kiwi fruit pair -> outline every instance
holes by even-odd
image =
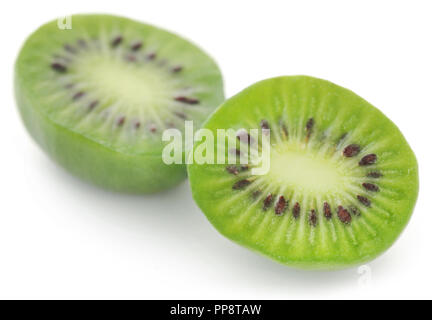
[[[107,15],[73,15],[71,29],[60,28],[57,20],[43,25],[28,38],[20,52],[15,68],[15,95],[22,118],[28,130],[41,147],[54,159],[64,167],[76,175],[103,187],[122,192],[145,193],[160,191],[175,185],[186,178],[186,165],[166,165],[162,160],[163,143],[161,137],[163,131],[168,128],[184,129],[184,120],[193,120],[197,127],[204,121],[210,112],[224,100],[222,78],[218,67],[210,57],[190,42],[169,32],[125,18]]]
[[[154,192],[176,185],[186,177],[184,165],[165,165],[162,160],[162,131],[168,128],[184,129],[184,120],[193,120],[196,128],[201,124],[216,137],[218,129],[233,129],[234,149],[227,148],[227,141],[217,141],[212,151],[216,154],[222,148],[226,161],[211,163],[191,163],[187,167],[193,198],[216,229],[231,240],[284,264],[299,268],[318,269],[335,269],[351,266],[371,260],[391,246],[408,222],[414,207],[418,191],[418,171],[415,156],[397,127],[377,109],[352,92],[327,81],[305,76],[278,77],[257,83],[224,102],[221,73],[213,60],[191,43],[163,30],[123,18],[104,15],[73,15],[73,29],[59,30],[56,21],[44,25],[27,40],[17,60],[15,82],[17,102],[24,122],[30,133],[49,155],[74,174],[107,188],[130,192]],[[255,156],[263,149],[263,134],[269,138],[270,165],[267,173],[260,175],[253,174],[254,167],[260,166]],[[258,138],[248,133],[253,129],[262,129]],[[195,143],[192,155],[201,147]],[[245,163],[243,150],[248,149]],[[234,154],[235,163],[228,162]]]

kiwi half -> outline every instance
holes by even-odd
[[[252,139],[247,133],[249,129],[263,128],[270,130],[270,169],[266,175],[252,175],[252,160],[249,155],[249,164],[189,164],[188,171],[193,197],[212,224],[224,235],[238,243],[263,254],[284,264],[300,268],[319,269],[333,269],[346,267],[371,260],[391,246],[408,222],[416,201],[418,190],[418,170],[415,156],[397,127],[377,109],[352,92],[329,82],[305,76],[294,76],[269,79],[255,84],[223,103],[205,123],[204,128],[212,131],[216,137],[216,129],[234,129],[239,140],[233,153],[240,154],[239,146],[246,143],[250,149],[261,149],[261,140]],[[226,144],[217,142],[214,152]],[[226,148],[226,159],[232,150]]]
[[[29,132],[48,154],[71,172],[98,185],[119,191],[132,192],[154,192],[176,185],[186,177],[185,165],[167,165],[163,163],[161,154],[164,147],[161,137],[163,130],[170,128],[184,129],[184,120],[193,120],[196,129],[224,98],[221,73],[213,60],[194,45],[178,36],[163,30],[125,18],[106,15],[73,15],[72,20],[72,29],[60,29],[56,20],[41,27],[28,38],[20,52],[15,69],[15,93],[20,112]]]

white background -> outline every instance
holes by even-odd
[[[0,133],[2,139],[0,157],[0,298],[226,298],[290,299],[296,298],[432,298],[432,229],[431,197],[432,193],[431,101],[432,85],[432,9],[430,1],[189,1],[80,1],[15,1],[0,9],[0,80],[1,84]],[[294,270],[266,259],[234,244],[217,233],[192,201],[187,182],[168,192],[150,196],[133,196],[111,193],[81,182],[48,159],[29,137],[21,123],[15,107],[12,78],[14,61],[24,39],[41,24],[63,15],[88,12],[120,14],[172,30],[197,43],[215,58],[223,72],[227,98],[260,79],[282,75],[304,74],[324,78],[351,89],[379,108],[400,127],[419,159],[421,188],[417,206],[408,227],[392,248],[370,264],[372,278],[369,286],[360,286],[357,268],[334,272],[315,272]]]

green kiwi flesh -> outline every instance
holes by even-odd
[[[73,15],[71,29],[60,28],[56,20],[42,26],[28,38],[20,52],[15,67],[15,95],[22,119],[31,135],[51,157],[74,174],[103,187],[118,191],[137,193],[155,192],[174,186],[186,178],[186,169],[184,165],[166,165],[162,160],[163,143],[161,137],[164,130],[168,128],[184,129],[184,120],[193,120],[196,129],[224,99],[221,73],[213,60],[196,46],[174,34],[152,26],[121,17],[105,15]]]
[[[224,102],[202,126],[215,134],[217,129],[231,129],[235,132],[259,128],[270,129],[270,169],[266,175],[251,175],[253,165],[193,163],[187,166],[193,196],[197,204],[217,230],[230,239],[281,263],[298,268],[311,269],[339,269],[366,262],[376,257],[392,245],[408,222],[416,201],[418,190],[418,172],[416,158],[400,131],[391,121],[377,109],[351,91],[326,81],[306,76],[276,77],[256,83]],[[248,139],[237,141],[237,149],[241,143],[248,143],[251,149],[253,144]],[[217,142],[215,152],[225,143]],[[231,150],[225,150],[226,158]],[[195,144],[195,152],[200,144]]]

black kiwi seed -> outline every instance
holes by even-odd
[[[261,120],[260,125],[262,129],[266,129],[269,130],[270,128],[269,124],[267,120]]]
[[[351,216],[349,212],[342,206],[338,206],[338,217],[342,223],[349,224],[351,221]]]
[[[382,173],[378,172],[376,172],[372,171],[374,172],[369,172],[367,175],[367,177],[374,178],[378,178],[382,177]]]
[[[242,179],[244,180],[237,181],[232,187],[233,190],[241,190],[248,186],[249,184],[250,186],[251,181],[246,179]]]
[[[377,185],[370,183],[363,183],[362,185],[366,190],[370,191],[377,192],[379,191],[379,187]]]
[[[285,196],[280,196],[276,204],[275,209],[275,213],[276,215],[280,215],[285,211],[286,207],[286,201],[284,197]]]
[[[327,203],[329,202],[324,202],[323,208],[324,216],[328,219],[330,219],[332,216],[331,208],[329,204]]]
[[[134,125],[135,130],[136,129],[139,129],[141,125],[142,124],[138,121],[136,121]]]
[[[307,121],[306,127],[307,131],[311,131],[314,125],[314,120],[315,119],[311,118]]]
[[[176,66],[172,68],[172,72],[174,73],[178,73],[178,72],[182,71],[183,67],[181,66]]]
[[[373,164],[376,162],[377,158],[376,154],[368,154],[361,159],[359,163],[360,166],[365,166]]]
[[[116,47],[123,41],[123,37],[122,36],[118,36],[116,37],[112,40],[111,45],[112,47]]]
[[[237,167],[232,165],[233,166],[227,166],[226,169],[228,173],[229,171],[229,173],[234,175],[238,175],[239,172]]]
[[[357,195],[357,198],[361,203],[367,207],[370,207],[371,205],[371,203],[369,199],[363,196],[359,195]]]
[[[120,127],[121,125],[122,127],[125,122],[125,117],[123,116],[119,118],[118,118],[116,123],[118,127],[119,126]]]
[[[84,96],[85,94],[86,93],[82,91],[78,91],[80,92],[75,93],[72,98],[73,100],[77,100]]]
[[[150,60],[154,60],[156,57],[156,53],[151,53],[147,55],[147,59]]]
[[[67,71],[67,67],[63,64],[56,62],[54,63],[52,63],[51,66],[52,69],[58,72],[63,73]]]
[[[297,201],[293,207],[292,211],[294,218],[298,219],[297,218],[299,217],[300,213],[300,205]]]
[[[353,157],[357,155],[360,151],[360,146],[357,144],[349,144],[343,151],[343,155],[346,157]]]
[[[90,109],[88,110],[93,110],[99,103],[99,101],[97,100],[95,100],[90,103],[88,108]]]
[[[307,138],[309,139],[312,133],[312,132],[315,122],[313,118],[311,118],[307,121],[306,128],[307,134]]]
[[[270,207],[273,201],[273,196],[272,194],[268,194],[264,200],[263,209],[265,211]]]
[[[131,45],[131,50],[134,51],[139,51],[137,50],[141,49],[142,45],[142,42],[137,42]]]
[[[174,100],[180,102],[192,105],[198,104],[199,102],[199,100],[195,98],[191,98],[184,96],[178,96],[174,98]]]
[[[149,131],[152,133],[155,133],[157,130],[157,128],[155,124],[151,124],[149,127]]]
[[[313,208],[310,213],[309,220],[309,222],[311,226],[316,227],[318,219],[316,213],[316,212]]]
[[[261,127],[263,131],[263,135],[268,136],[270,133],[270,126],[268,121],[264,119],[260,121],[260,127]]]

